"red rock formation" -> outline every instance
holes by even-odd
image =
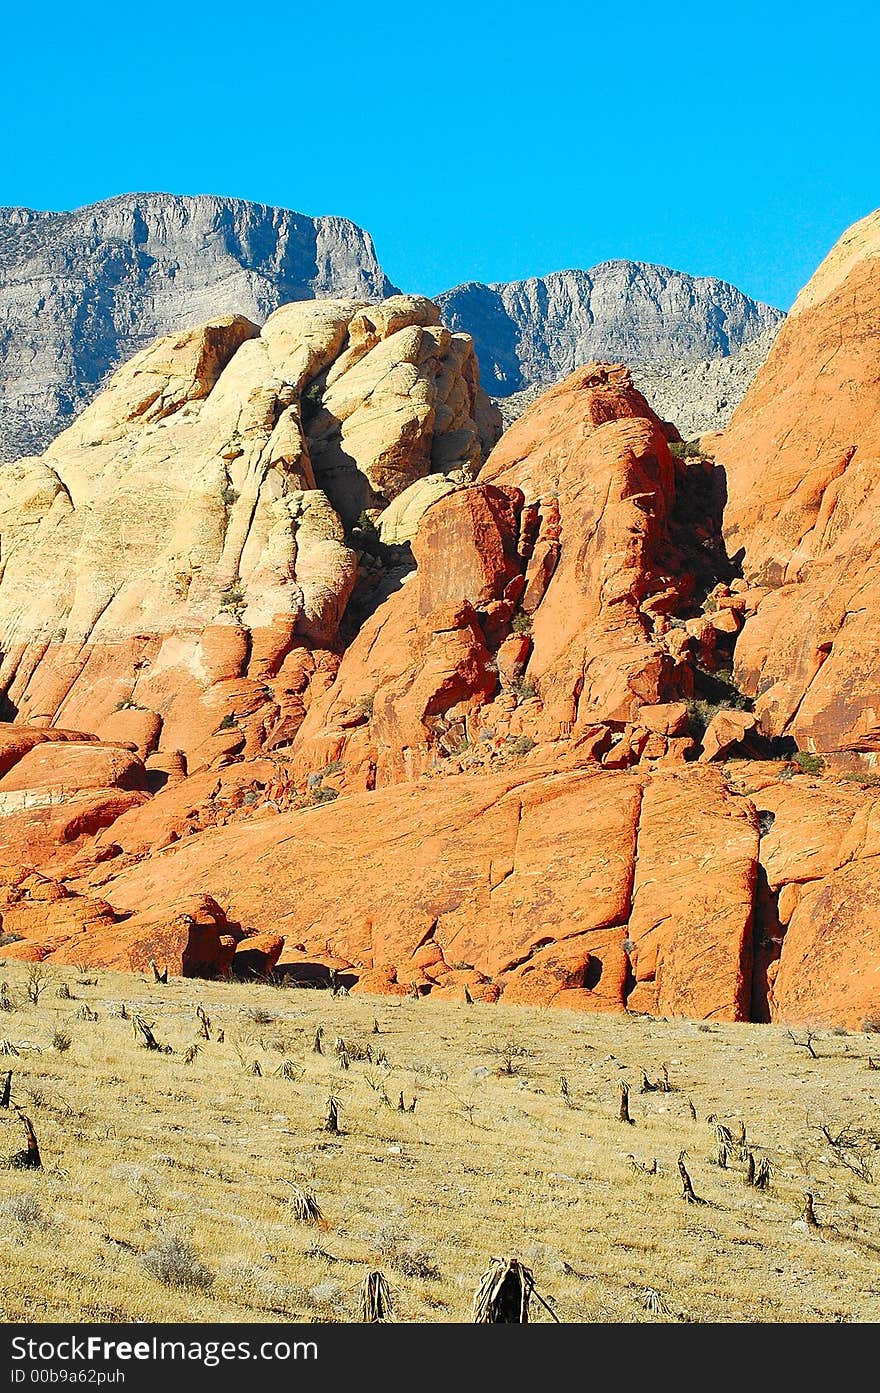
[[[427,302],[394,301],[359,312],[327,302],[303,340],[300,310],[255,337],[236,324],[154,353],[77,424],[74,441],[8,476],[0,513],[16,558],[0,579],[0,632],[7,697],[22,723],[0,730],[0,912],[9,956],[145,970],[152,959],[178,973],[267,974],[374,991],[699,1017],[860,1025],[880,1010],[877,861],[880,796],[873,786],[767,759],[767,736],[789,735],[838,759],[872,761],[876,747],[878,645],[871,589],[879,557],[875,422],[845,387],[858,374],[873,389],[874,228],[871,223],[819,273],[718,450],[719,465],[675,458],[664,427],[620,367],[591,364],[542,397],[498,444],[473,482],[482,418],[465,348],[440,329]],[[136,602],[123,583],[109,600],[110,628],[95,610],[117,560],[100,556],[73,577],[54,542],[98,474],[112,481],[113,525],[123,538],[132,517],[130,483],[167,437],[132,443],[142,419],[240,467],[228,487],[252,493],[224,525],[244,561],[220,614],[196,566],[165,627],[132,622],[160,603],[140,567]],[[70,581],[77,595],[63,639],[22,632],[20,593],[33,540],[22,518],[39,516],[50,609]],[[727,473],[727,547],[744,549],[742,578],[730,566],[721,540],[722,464]],[[402,502],[372,534],[368,520],[395,491]],[[730,690],[729,664],[757,710]],[[245,447],[225,422],[243,413]],[[425,468],[460,466],[425,484]],[[216,509],[199,512],[202,542]],[[224,367],[217,345],[237,336]],[[292,392],[273,376],[284,362]]]
[[[729,549],[743,552],[743,569],[752,584],[768,588],[736,645],[736,680],[753,697],[764,728],[773,735],[791,735],[802,749],[873,763],[880,745],[880,618],[874,601],[880,581],[880,420],[875,406],[880,388],[880,344],[876,333],[880,309],[880,213],[875,213],[845,234],[797,300],[757,378],[717,446],[717,455],[727,472],[729,500],[724,518]]]

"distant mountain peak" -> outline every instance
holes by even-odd
[[[243,199],[148,192],[119,195],[67,213],[8,207],[0,211],[0,460],[38,451],[85,406],[115,367],[160,335],[195,325],[219,313],[240,314],[261,323],[281,304],[298,299],[336,297],[378,302],[396,290],[379,266],[371,236],[349,220],[337,216],[315,217]]]
[[[619,360],[633,367],[726,357],[766,333],[784,317],[781,311],[746,296],[733,285],[714,277],[694,277],[667,267],[625,259],[611,259],[586,269],[574,268],[512,282],[468,282],[437,297],[447,326],[473,335],[486,389],[502,398],[530,387],[551,383],[592,359]]]

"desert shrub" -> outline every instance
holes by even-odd
[[[0,934],[0,948],[22,941],[23,936],[15,933],[11,933],[7,934]]]
[[[221,589],[220,595],[221,597],[220,610],[231,613],[238,618],[246,605],[246,597],[242,584],[237,581]]]
[[[372,716],[373,712],[375,693],[371,693],[360,696],[357,700],[355,704],[357,710],[361,713],[368,716]]]
[[[802,751],[798,751],[794,756],[794,762],[802,773],[816,775],[820,774],[824,767],[824,761],[821,756]]]
[[[525,701],[537,696],[537,689],[534,683],[524,678],[517,678],[511,685],[511,689],[519,701]]]
[[[47,1229],[48,1223],[38,1201],[32,1194],[20,1194],[8,1198],[0,1204],[0,1218],[5,1222],[17,1224],[23,1230],[37,1231]]]
[[[337,790],[330,788],[316,787],[312,794],[312,801],[313,805],[319,805],[326,804],[335,800],[338,796]]]
[[[870,1014],[862,1020],[862,1030],[866,1033],[880,1034],[880,1011]]]
[[[184,1239],[178,1235],[162,1236],[143,1256],[142,1263],[146,1271],[163,1285],[193,1291],[208,1291],[214,1282],[214,1275],[199,1258],[194,1248]]]
[[[694,438],[686,441],[675,441],[669,443],[669,449],[674,458],[680,459],[693,458],[703,458],[698,438]]]
[[[236,727],[237,721],[234,713],[227,713],[222,719],[218,727],[219,732],[220,731],[231,729]]]
[[[523,756],[529,753],[535,746],[535,741],[527,736],[520,736],[512,739],[508,747],[509,753],[517,757]]]
[[[57,1028],[53,1034],[51,1042],[52,1048],[59,1053],[65,1053],[70,1049],[72,1042],[71,1036],[67,1033]]]
[[[231,484],[227,483],[221,490],[220,498],[225,507],[230,507],[239,499],[239,493],[233,488]]]
[[[522,610],[518,610],[514,615],[511,622],[512,631],[519,634],[524,633],[530,633],[532,628],[532,620],[531,616]]]
[[[841,781],[855,783],[867,788],[880,788],[880,774],[871,773],[860,771],[850,771],[841,775]]]
[[[49,980],[40,963],[34,963],[29,966],[25,984],[25,988],[27,999],[32,1005],[37,1006],[41,995],[48,988]]]
[[[274,1024],[276,1020],[275,1016],[272,1012],[260,1007],[248,1007],[243,1009],[243,1014],[251,1021],[255,1024],[264,1025]]]

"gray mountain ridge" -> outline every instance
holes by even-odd
[[[14,208],[0,209],[0,460],[40,451],[93,397],[112,370],[158,336],[195,325],[219,313],[241,313],[260,323],[283,302],[330,295],[375,302],[396,291],[379,265],[370,235],[343,217],[313,217],[240,199],[148,193],[119,196],[67,213]]]
[[[122,195],[67,213],[15,208],[0,209],[0,461],[38,452],[89,402],[118,365],[160,335],[187,328],[219,314],[240,313],[260,323],[283,302],[314,297],[350,297],[373,303],[397,291],[379,265],[371,235],[343,217],[315,217],[235,198],[138,193]],[[467,283],[435,297],[447,326],[474,337],[485,388],[501,400],[509,419],[541,389],[591,359],[613,359],[639,369],[654,408],[685,430],[720,427],[747,386],[784,315],[715,278],[696,277],[645,263],[621,260],[511,283]],[[752,343],[756,350],[750,357],[739,352]]]
[[[445,321],[451,328],[471,333],[475,341],[484,387],[497,398],[507,397],[533,385],[551,383],[592,359],[613,359],[634,367],[726,357],[762,335],[784,318],[781,311],[754,300],[717,277],[693,277],[660,265],[611,259],[586,270],[569,270],[509,283],[466,283],[436,297]]]

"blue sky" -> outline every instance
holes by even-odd
[[[401,286],[431,294],[466,279],[506,280],[623,255],[729,279],[749,293],[785,307],[847,224],[880,205],[880,11],[875,4],[777,3],[575,4],[416,3],[230,4],[155,6],[47,2],[37,7],[7,6],[3,22],[0,203],[64,209],[127,191],[214,192],[351,218],[371,230],[386,272]]]

